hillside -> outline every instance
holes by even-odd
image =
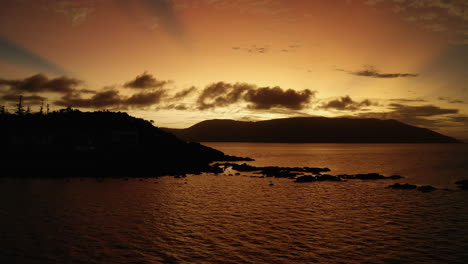
[[[241,158],[228,156],[220,151],[195,143],[188,143],[167,132],[155,127],[148,121],[132,117],[125,113],[101,112],[82,112],[70,109],[45,115],[35,114],[18,115],[6,114],[0,115],[0,150],[0,158],[4,176],[28,175],[33,176],[41,174],[55,176],[68,176],[73,173],[82,176],[97,176],[106,177],[123,176],[127,177],[138,176],[151,176],[169,174],[197,173],[211,170],[209,163],[214,161],[245,160]]]
[[[230,120],[212,120],[204,121],[186,129],[174,129],[162,128],[165,130],[172,133],[181,138],[189,141],[200,142],[267,142],[290,143],[459,143],[458,140],[438,133],[428,129],[413,126],[394,120],[339,118],[311,117],[301,117],[252,122],[246,122]]]

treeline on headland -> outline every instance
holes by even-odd
[[[182,175],[188,173],[216,172],[216,168],[209,165],[214,161],[228,161],[251,160],[226,155],[222,152],[200,144],[183,141],[172,134],[155,127],[151,122],[130,116],[126,113],[105,111],[83,112],[69,108],[47,113],[42,110],[36,113],[20,110],[12,114],[2,110],[0,114],[0,140],[2,176],[74,176],[87,177],[150,177],[164,175]]]

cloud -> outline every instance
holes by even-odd
[[[269,51],[269,47],[268,46],[264,46],[252,45],[248,47],[232,47],[233,50],[239,51],[243,51],[248,53],[257,54],[263,54],[268,52]]]
[[[189,88],[176,93],[171,99],[172,100],[180,100],[184,98],[197,91],[197,88],[193,86]]]
[[[285,6],[281,1],[257,0],[201,0],[200,2],[213,6],[218,9],[221,9],[237,11],[241,13],[265,14],[269,15],[278,16],[285,13],[290,13],[296,11],[293,5],[289,5]],[[189,2],[198,2],[196,1],[186,1]]]
[[[147,93],[139,93],[135,94],[128,98],[124,100],[122,100],[121,104],[125,106],[135,106],[139,107],[150,106],[159,103],[165,94],[167,92],[164,90],[160,90],[156,91]]]
[[[394,119],[399,120],[405,123],[413,125],[429,127],[439,127],[446,126],[445,121],[447,120],[439,118],[450,114],[458,114],[460,110],[456,109],[442,108],[432,105],[416,106],[412,106],[400,104],[389,104],[391,111],[387,112],[375,113],[377,112],[369,113],[362,113],[357,116],[362,117],[370,118],[387,119]]]
[[[205,88],[200,95],[197,100],[198,105],[200,110],[204,110],[210,108],[223,107],[239,102],[242,98],[245,92],[253,88],[253,86],[248,84],[242,83],[231,84],[223,82],[219,82],[210,85]]]
[[[421,99],[414,99],[398,98],[394,98],[396,99],[391,99],[388,101],[399,102],[427,102],[427,100]]]
[[[149,74],[146,72],[142,73],[144,74],[139,75],[133,80],[124,84],[124,87],[128,88],[141,89],[148,89],[161,88],[165,86],[167,84],[171,82],[167,81],[161,81],[156,79],[153,75]]]
[[[85,22],[89,17],[95,10],[95,8],[91,6],[87,1],[87,3],[83,3],[79,1],[58,1],[54,9],[55,12],[63,14],[70,22],[72,26],[77,26]]]
[[[353,100],[350,96],[347,95],[338,99],[332,100],[319,107],[325,109],[330,109],[342,111],[355,111],[360,110],[364,107],[366,107],[376,104],[370,101],[371,100],[366,99],[360,102],[357,102]]]
[[[415,77],[419,76],[419,74],[409,73],[380,73],[374,66],[370,65],[366,65],[364,70],[356,71],[352,71],[341,69],[337,69],[337,71],[340,71],[345,72],[352,75],[363,77],[381,78],[385,79],[394,78],[411,77]]]
[[[151,106],[160,103],[162,98],[166,95],[166,90],[161,90],[150,92],[141,92],[127,97],[120,94],[118,90],[111,88],[113,89],[106,89],[103,91],[97,92],[89,98],[82,98],[81,93],[72,93],[64,95],[61,99],[54,102],[55,105],[67,107],[69,106],[81,108],[129,108],[127,107],[136,108],[141,108]]]
[[[461,125],[468,126],[468,116],[461,115],[459,116],[453,116],[449,117],[449,120],[456,123],[460,123]]]
[[[62,97],[61,99],[54,102],[55,105],[66,107],[71,106],[71,107],[92,108],[101,108],[118,106],[121,103],[122,99],[117,90],[109,90],[105,91],[98,92],[91,97],[92,98],[84,99],[79,95],[68,94]]]
[[[0,37],[0,61],[4,62],[37,69],[51,73],[59,75],[66,75],[66,71],[60,67],[40,56],[1,36]]]
[[[73,78],[61,77],[50,79],[42,74],[37,74],[30,77],[24,79],[14,80],[0,79],[0,86],[7,86],[11,92],[22,93],[22,92],[29,93],[47,92],[62,93],[71,93],[76,87],[82,83],[82,81]]]
[[[35,95],[30,95],[28,96],[22,96],[22,101],[25,103],[29,103],[34,104],[39,103],[46,100],[46,98],[41,96]],[[18,102],[20,96],[15,94],[7,94],[2,97],[2,99],[8,102]]]
[[[307,89],[302,91],[297,91],[290,89],[285,90],[280,87],[263,87],[259,88],[254,85],[243,83],[230,84],[222,82],[218,82],[208,86],[204,89],[198,98],[197,103],[199,109],[204,110],[212,108],[223,107],[242,102],[249,103],[248,108],[258,110],[267,110],[273,108],[283,108],[296,110],[303,109],[315,95],[315,92]]]
[[[394,0],[392,1],[386,1],[387,4],[383,4],[384,8],[386,6],[392,9],[396,13],[401,14],[402,18],[407,21],[417,23],[423,30],[439,33],[449,33],[450,43],[457,45],[462,45],[466,44],[466,35],[459,30],[467,26],[468,18],[468,2],[465,0],[414,0],[410,1],[402,0]],[[374,2],[374,6],[384,1],[369,0],[369,2]]]
[[[466,103],[462,100],[449,98],[450,97],[439,97],[438,99],[442,101],[447,101],[448,103],[455,104],[461,104]]]
[[[173,34],[180,37],[184,37],[185,33],[183,28],[176,14],[171,0],[143,0],[143,1],[149,9],[153,11],[156,16],[160,19],[162,24]]]
[[[181,111],[185,110],[189,110],[191,109],[188,105],[184,104],[169,104],[169,105],[162,107],[160,107],[156,110],[177,110]]]
[[[391,109],[395,112],[404,115],[409,116],[424,117],[428,117],[441,115],[448,114],[456,114],[460,111],[457,109],[446,109],[431,105],[419,106],[412,106],[400,104],[390,104]]]
[[[291,89],[285,90],[279,87],[262,87],[264,88],[253,89],[249,90],[246,94],[244,98],[247,102],[251,103],[248,107],[255,109],[261,109],[265,110],[277,107],[285,108],[289,109],[298,110],[303,109],[305,105],[309,103],[311,98],[315,97],[315,92],[308,89],[301,91],[296,91]]]
[[[177,38],[182,41],[186,41],[187,35],[183,26],[175,11],[172,0],[138,0],[137,2],[141,4],[154,16],[158,19],[158,26],[161,25],[173,36]],[[122,0],[113,0],[125,13],[129,13],[129,10],[131,10],[131,5],[134,4],[134,1]],[[141,14],[134,14],[134,19],[141,18]]]

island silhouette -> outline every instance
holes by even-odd
[[[216,172],[217,168],[210,166],[213,161],[248,161],[252,159],[226,155],[222,152],[200,144],[182,140],[173,135],[154,126],[151,122],[130,116],[126,113],[105,111],[86,112],[68,108],[46,114],[40,113],[33,114],[24,112],[14,114],[4,113],[0,114],[0,158],[4,176],[16,176],[20,175],[39,176],[122,177],[152,177],[160,175],[183,175],[187,173],[198,174],[204,172]]]
[[[203,121],[185,129],[162,128],[183,139],[195,142],[255,142],[278,143],[460,143],[461,141],[428,129],[409,125],[396,120],[384,120],[369,118],[337,118],[315,117],[297,117],[251,122],[219,119]]]

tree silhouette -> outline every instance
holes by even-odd
[[[19,97],[19,101],[17,105],[16,104],[17,108],[17,109],[15,113],[18,115],[23,115],[25,111],[24,108],[22,101],[23,96],[21,94]]]
[[[41,102],[39,114],[42,115],[43,115],[44,100],[41,100]]]
[[[0,108],[0,114],[5,114],[6,112],[5,106],[3,104]]]

